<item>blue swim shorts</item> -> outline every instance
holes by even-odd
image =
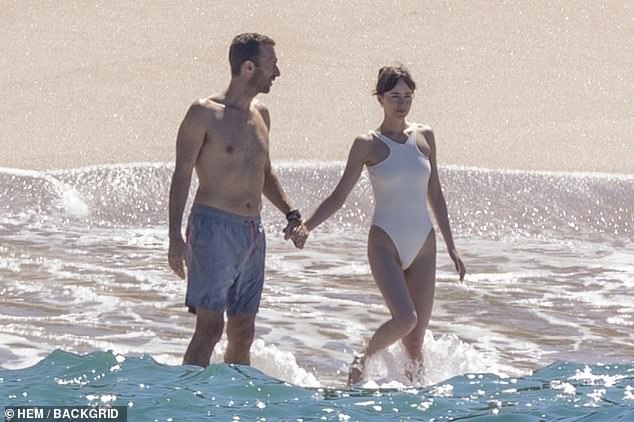
[[[195,313],[197,308],[201,308],[218,311],[227,311],[227,315],[246,314],[257,314],[263,287],[266,240],[260,217],[245,217],[214,208],[194,203],[189,218],[187,232],[188,253],[187,260],[188,272],[186,302],[190,312]]]

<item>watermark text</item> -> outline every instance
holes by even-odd
[[[100,407],[84,406],[6,406],[4,412],[5,422],[101,422],[127,422],[127,406]]]

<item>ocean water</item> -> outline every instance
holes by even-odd
[[[365,255],[367,230],[372,211],[372,194],[365,174],[341,211],[315,231],[301,252],[282,239],[283,217],[267,202],[263,211],[269,244],[266,282],[252,355],[253,368],[221,364],[225,340],[221,340],[208,369],[179,365],[195,323],[183,305],[185,284],[167,268],[167,203],[172,164],[140,163],[37,172],[0,168],[0,405],[128,405],[129,420],[383,421],[387,420],[634,421],[634,222],[634,176],[624,175],[531,172],[442,167],[441,176],[456,242],[469,271],[464,283],[459,283],[439,237],[438,280],[433,316],[423,347],[426,365],[423,383],[410,385],[402,374],[403,351],[397,344],[370,361],[368,382],[352,390],[345,387],[347,364],[388,313],[373,283]],[[342,170],[343,163],[280,162],[276,168],[291,197],[306,215],[332,190]]]

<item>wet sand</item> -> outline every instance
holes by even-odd
[[[266,32],[276,40],[282,75],[262,99],[272,109],[272,160],[344,160],[353,137],[379,124],[381,111],[371,93],[378,67],[398,60],[409,66],[419,85],[411,119],[435,127],[441,164],[497,168],[634,173],[634,5],[627,1],[541,1],[469,2],[361,1],[177,2],[48,2],[5,2],[0,20],[3,29],[0,81],[0,166],[33,169],[77,167],[96,164],[147,161],[172,161],[177,127],[191,101],[224,88],[230,76],[226,55],[232,37],[242,31]]]

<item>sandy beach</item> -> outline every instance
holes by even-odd
[[[224,88],[230,77],[226,54],[233,35],[251,30],[268,34],[276,40],[282,75],[263,99],[272,111],[272,160],[344,161],[353,137],[379,124],[380,110],[371,94],[378,67],[398,60],[409,66],[419,85],[411,120],[430,124],[436,129],[441,163],[449,165],[520,169],[634,173],[634,4],[628,1],[438,1],[334,1],[142,2],[3,1],[0,72],[0,166],[30,169],[68,168],[107,163],[172,161],[176,130],[190,102]]]

